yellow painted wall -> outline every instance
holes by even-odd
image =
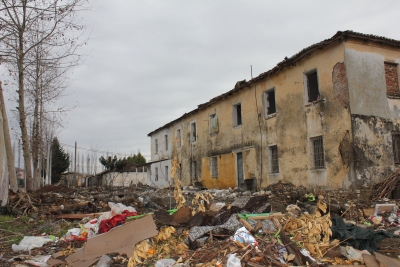
[[[237,186],[236,167],[236,153],[243,152],[244,174],[246,179],[255,177],[263,187],[280,180],[313,187],[347,187],[351,183],[350,166],[344,164],[339,149],[340,144],[346,135],[353,137],[350,110],[342,105],[334,93],[334,85],[332,79],[333,68],[338,63],[345,62],[345,48],[380,53],[386,58],[395,58],[392,52],[367,45],[344,43],[334,43],[297,61],[294,66],[287,67],[279,72],[237,92],[216,103],[202,109],[181,120],[170,127],[172,146],[172,157],[176,157],[182,166],[182,183],[187,185],[197,180],[209,188],[225,188]],[[305,74],[316,69],[318,73],[319,90],[322,98],[327,99],[314,105],[306,102]],[[323,135],[326,168],[321,170],[313,170],[310,145],[310,138]],[[276,112],[273,116],[265,117],[262,98],[263,91],[275,88]],[[269,174],[269,149],[270,145],[278,145],[279,174]],[[242,104],[242,125],[234,128],[232,116],[233,105],[238,103]],[[210,135],[210,115],[215,113],[219,118],[219,133]],[[210,159],[214,156],[218,156],[219,178],[212,178]],[[190,142],[190,123],[195,121],[197,125],[197,142]],[[182,140],[181,147],[176,146],[176,129],[181,129]],[[197,162],[196,176],[192,179],[190,173],[192,160]]]

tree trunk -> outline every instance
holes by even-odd
[[[25,58],[24,52],[23,37],[20,33],[19,40],[18,63],[18,79],[19,79],[18,83],[19,91],[18,89],[19,101],[19,105],[18,107],[20,123],[22,141],[24,162],[27,187],[28,190],[35,190],[36,188],[33,180],[32,173],[31,160],[30,151],[29,138],[26,124],[25,101],[24,75],[24,56]]]
[[[33,180],[36,188],[40,188],[40,180],[39,159],[39,145],[40,141],[39,126],[40,128],[39,121],[39,89],[40,91],[39,78],[40,74],[39,59],[38,53],[36,53],[36,58],[35,83],[35,87],[34,110],[33,122],[32,133],[32,150],[33,172]]]
[[[5,146],[4,139],[3,118],[0,111],[0,206],[4,206],[7,204],[8,200],[8,191],[9,182],[7,170],[7,162],[6,164],[7,159],[5,151],[6,151]]]
[[[7,116],[6,113],[5,103],[3,93],[2,84],[0,81],[0,99],[1,111],[3,119],[3,124],[4,136],[6,153],[7,159],[7,163],[9,175],[10,189],[15,193],[18,189],[17,181],[14,162],[14,157],[11,142],[10,134]]]

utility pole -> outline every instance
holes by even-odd
[[[74,184],[76,181],[76,165],[77,161],[76,163],[77,151],[77,142],[75,142],[75,150],[74,165]]]

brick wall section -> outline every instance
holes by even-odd
[[[400,92],[398,78],[397,64],[388,63],[384,63],[385,71],[386,84],[387,96],[391,98],[400,98]]]
[[[348,108],[349,104],[349,99],[348,84],[346,74],[346,67],[344,63],[345,62],[339,62],[334,66],[332,76],[332,80],[334,88],[334,94],[336,98],[337,98],[344,108]]]

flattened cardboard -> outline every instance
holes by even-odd
[[[129,256],[133,253],[135,245],[139,242],[145,239],[150,238],[158,234],[158,232],[154,223],[152,216],[147,216],[140,219],[125,223],[121,226],[115,228],[108,232],[89,239],[83,248],[66,258],[68,264],[74,267],[84,267],[89,266],[95,262],[104,254],[115,252],[122,254],[124,253]]]
[[[366,254],[362,254],[364,261],[365,265],[368,267],[380,267],[380,265],[378,261],[376,260],[375,256]]]
[[[376,259],[380,264],[381,267],[400,267],[400,261],[386,256],[376,252],[374,252]]]

